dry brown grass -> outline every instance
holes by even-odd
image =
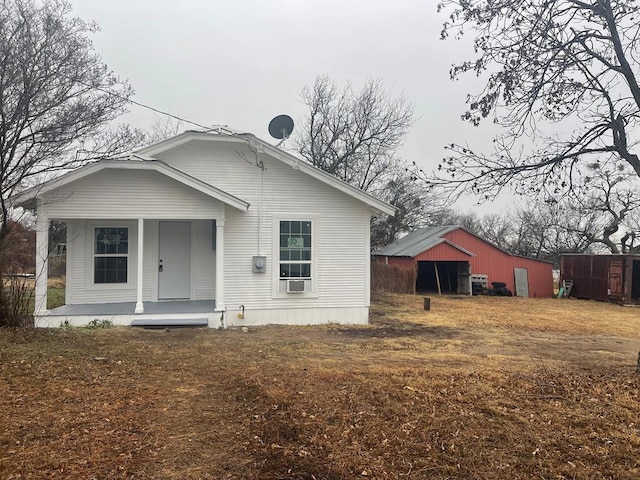
[[[603,302],[568,299],[541,299],[514,297],[499,297],[437,296],[431,297],[433,311],[416,316],[416,312],[423,308],[423,297],[418,296],[387,295],[378,297],[378,302],[374,302],[373,313],[389,314],[397,319],[434,325],[467,326],[490,328],[494,327],[510,329],[514,328],[548,332],[634,336],[640,335],[640,307],[621,306]]]
[[[61,289],[65,288],[66,282],[66,275],[56,277],[48,278],[47,282],[48,288]],[[25,278],[24,281],[25,286],[30,289],[34,289],[36,281],[35,278]]]
[[[376,298],[370,326],[266,327],[243,331],[110,329],[104,330],[0,330],[0,478],[103,479],[414,479],[640,479],[640,381],[634,370],[640,335],[639,310],[583,301],[433,297],[431,312],[422,311],[422,297],[384,296]]]

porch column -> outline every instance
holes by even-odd
[[[216,276],[215,280],[216,290],[216,311],[225,311],[224,298],[224,219],[217,219],[216,222]]]
[[[134,313],[139,314],[144,313],[144,308],[142,299],[143,289],[143,266],[144,244],[144,219],[138,218],[137,247],[137,299]]]
[[[48,240],[49,234],[49,218],[38,211],[36,223],[36,267],[35,302],[34,315],[43,315],[47,313],[47,291],[48,269],[48,254],[49,244]]]

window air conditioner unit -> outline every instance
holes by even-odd
[[[305,291],[305,281],[303,280],[287,280],[287,293],[304,293]]]

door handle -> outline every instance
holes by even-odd
[[[163,268],[162,259],[160,259],[159,262],[159,272],[163,272]]]

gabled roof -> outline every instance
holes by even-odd
[[[546,261],[520,255],[513,254],[491,242],[482,238],[460,225],[452,225],[448,226],[440,226],[423,228],[417,230],[373,253],[374,255],[379,256],[414,257],[442,243],[446,243],[466,254],[475,258],[475,253],[469,251],[445,238],[444,235],[456,230],[461,230],[493,247],[507,255],[513,257],[521,258],[538,262],[552,264],[553,262]]]
[[[462,227],[455,225],[453,226],[442,226],[422,228],[410,233],[404,237],[374,253],[373,255],[414,257],[444,242],[471,256],[476,255],[444,238],[443,235]]]
[[[135,153],[151,157],[194,140],[217,142],[234,142],[246,144],[255,151],[266,154],[334,188],[366,204],[378,213],[383,213],[395,216],[396,208],[333,176],[314,166],[308,162],[274,146],[250,133],[212,133],[193,131],[186,132],[151,145],[136,151]]]
[[[251,204],[239,198],[168,165],[163,161],[151,159],[137,154],[133,154],[124,157],[100,160],[86,165],[14,196],[12,200],[16,206],[27,208],[35,208],[37,198],[46,193],[106,169],[124,169],[154,171],[173,179],[191,188],[233,207],[246,212]]]

